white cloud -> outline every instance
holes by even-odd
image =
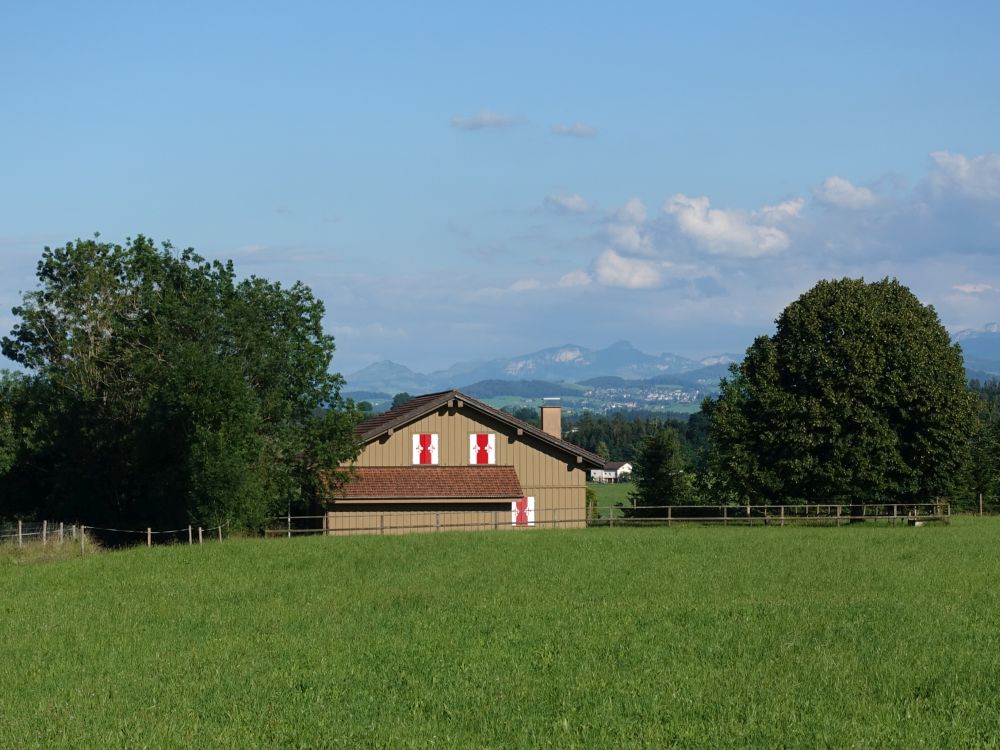
[[[595,269],[596,279],[605,286],[621,287],[634,289],[651,288],[661,285],[661,274],[656,263],[645,260],[626,257],[619,254],[612,249],[607,249],[596,260]]]
[[[1000,200],[1000,154],[984,154],[971,159],[961,154],[956,154],[946,151],[940,151],[929,154],[935,166],[928,179],[931,186],[938,192],[954,191],[978,200]]]
[[[755,257],[776,254],[789,248],[790,240],[786,232],[776,226],[798,216],[803,205],[802,199],[794,199],[772,206],[767,206],[749,214],[738,210],[712,209],[708,197],[693,198],[678,193],[665,202],[664,211],[674,217],[680,230],[695,240],[708,251],[716,254],[746,257]]]
[[[505,128],[514,124],[515,120],[513,117],[493,112],[489,110],[483,109],[477,114],[470,116],[461,116],[457,115],[452,117],[450,122],[453,127],[464,130],[473,130]]]
[[[765,206],[752,214],[752,216],[760,221],[760,223],[772,225],[784,222],[793,219],[798,218],[805,203],[804,199],[796,198],[771,206]]]
[[[652,244],[646,224],[647,218],[647,211],[643,202],[637,198],[630,198],[622,208],[615,211],[605,229],[610,244],[617,248],[629,251],[650,254],[652,250]]]
[[[579,287],[588,286],[592,283],[593,279],[587,272],[580,270],[576,270],[565,274],[558,280],[558,286],[566,288],[573,287]]]
[[[635,225],[644,224],[647,218],[647,212],[644,203],[638,198],[635,197],[628,200],[622,208],[617,213],[617,220],[622,223]]]
[[[854,185],[846,179],[838,176],[830,176],[813,191],[814,197],[819,203],[842,208],[853,209],[862,209],[872,206],[876,201],[876,197],[871,189]]]
[[[992,285],[980,283],[967,283],[953,286],[952,289],[962,293],[972,295],[985,293],[994,289]]]
[[[648,242],[637,226],[612,224],[607,227],[607,233],[611,244],[622,249],[633,251],[644,251]]]
[[[531,278],[526,278],[515,281],[510,285],[509,290],[513,292],[521,292],[535,290],[541,288],[542,284],[539,280]]]
[[[590,211],[592,207],[583,197],[577,194],[563,195],[565,194],[551,194],[545,198],[545,205],[549,208],[558,212],[567,213],[585,213]]]
[[[597,131],[592,126],[579,122],[571,124],[556,124],[551,127],[551,133],[560,136],[566,136],[580,138],[589,138],[597,136]]]

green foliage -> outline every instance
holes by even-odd
[[[600,441],[597,445],[594,452],[606,461],[610,460],[610,450],[606,442]]]
[[[4,711],[0,746],[13,748],[250,747],[647,748],[990,747],[1000,735],[1000,713],[993,709],[1000,691],[1000,558],[995,551],[1000,519],[956,519],[952,525],[932,528],[707,528],[607,529],[241,541],[132,550],[45,564],[0,564],[0,642],[9,644],[0,668]]]
[[[540,427],[540,414],[538,409],[525,406],[523,407],[504,407],[503,410],[518,419],[534,426]]]
[[[566,439],[603,457],[602,448],[606,451],[608,459],[634,462],[641,451],[647,437],[664,427],[670,427],[678,433],[685,459],[690,462],[696,462],[700,451],[707,442],[707,421],[699,414],[694,414],[686,421],[667,419],[641,414],[629,414],[620,410],[607,415],[601,415],[586,411],[564,418],[563,426]]]
[[[1000,493],[1000,381],[993,380],[986,383],[970,382],[970,389],[975,399],[976,407],[976,423],[971,434],[971,459],[969,467],[966,507],[978,509],[978,497],[982,495],[985,507],[996,507]]]
[[[390,408],[394,408],[402,405],[408,402],[413,399],[412,395],[406,392],[401,392],[396,394],[393,398],[392,403]]]
[[[596,491],[593,487],[588,485],[585,491],[586,517],[588,520],[597,518],[599,517],[598,506],[598,495]]]
[[[968,459],[968,437],[973,428],[972,402],[965,388],[961,351],[951,343],[933,308],[922,305],[908,289],[891,279],[867,284],[862,280],[822,281],[786,309],[778,319],[776,335],[757,338],[742,364],[732,366],[732,376],[723,382],[719,398],[704,405],[711,422],[712,452],[708,467],[709,483],[719,499],[771,503],[893,501],[924,501],[951,493]]]
[[[634,507],[624,509],[626,515],[640,517],[646,516],[657,517],[665,515],[662,506],[689,504],[692,500],[691,476],[683,458],[679,439],[676,431],[670,428],[663,428],[647,437],[642,450],[634,463],[632,479],[633,489],[629,494],[629,499]]]
[[[0,478],[0,514],[29,513],[99,525],[126,524],[167,528],[193,523],[208,526],[226,522],[237,528],[260,528],[267,517],[287,508],[310,508],[324,491],[319,475],[355,455],[354,414],[340,399],[341,377],[328,371],[335,345],[322,329],[323,306],[301,282],[286,288],[256,277],[238,280],[232,263],[206,262],[189,249],[179,253],[140,236],[122,246],[90,240],[45,249],[38,264],[38,284],[13,311],[19,320],[3,342],[3,353],[29,369],[30,376],[9,376],[2,381],[4,418],[12,423],[14,459]],[[0,430],[0,446],[10,442]]]

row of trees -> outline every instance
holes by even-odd
[[[13,311],[18,321],[1,347],[24,371],[0,376],[0,516],[44,516],[142,528],[225,524],[258,530],[272,514],[312,510],[343,477],[336,467],[358,455],[354,429],[363,412],[340,398],[341,377],[329,371],[335,344],[322,327],[323,306],[302,283],[286,287],[258,278],[238,279],[231,263],[206,262],[190,249],[179,252],[141,236],[121,246],[87,239],[44,251],[37,267],[38,284]],[[900,502],[995,495],[1000,487],[1000,384],[966,386],[960,348],[951,343],[935,312],[896,281],[822,281],[782,312],[774,335],[759,337],[700,413],[683,422],[586,414],[566,420],[566,437],[593,452],[635,462],[636,504],[857,502]]]
[[[564,432],[567,438],[576,444],[607,459],[634,462],[639,456],[648,437],[664,428],[670,428],[676,433],[681,451],[688,462],[693,463],[708,443],[708,422],[703,413],[699,412],[685,420],[666,418],[651,412],[630,412],[617,410],[607,415],[602,415],[586,412],[571,415],[564,421]]]
[[[1000,422],[1000,387],[995,383],[967,387],[960,348],[953,344],[932,307],[922,305],[906,287],[891,279],[866,284],[863,280],[822,281],[781,313],[774,336],[760,336],[721,384],[721,394],[702,405],[710,436],[699,466],[684,459],[677,434],[669,427],[649,435],[637,460],[633,498],[637,505],[683,504],[688,502],[793,504],[798,503],[926,502],[942,496],[970,504],[979,493],[995,494],[1000,476],[997,454]]]
[[[322,328],[323,306],[302,283],[286,288],[259,278],[238,279],[231,263],[207,263],[190,249],[179,252],[140,236],[122,246],[91,239],[44,251],[37,267],[38,285],[13,312],[19,321],[2,343],[3,354],[24,366],[24,373],[5,373],[0,381],[0,516],[28,515],[81,520],[97,525],[167,528],[228,523],[238,528],[259,529],[270,515],[313,507],[330,483],[338,483],[337,465],[357,454],[353,428],[359,415],[339,397],[342,379],[328,370],[335,345]]]

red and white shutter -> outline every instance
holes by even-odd
[[[418,465],[436,465],[439,463],[438,458],[438,434],[434,433],[430,434],[425,433],[423,434],[414,434],[412,438],[413,442],[413,464]]]
[[[495,446],[495,434],[491,433],[480,433],[476,434],[470,434],[470,445],[469,464],[475,464],[492,465],[496,463]]]
[[[512,526],[519,527],[527,527],[534,526],[534,510],[535,498],[532,496],[525,496],[518,500],[512,502]]]

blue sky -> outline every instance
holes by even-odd
[[[327,304],[327,325],[338,341],[334,368],[348,373],[382,358],[422,370],[567,343],[598,347],[623,338],[650,352],[700,355],[743,350],[789,302],[822,277],[894,275],[937,309],[949,329],[977,327],[1000,317],[1000,4],[840,3],[805,10],[802,3],[455,4],[179,3],[6,3],[0,12],[0,329],[9,330],[20,291],[30,288],[40,248],[98,232],[111,241],[139,233],[235,261],[240,272],[309,284]]]

